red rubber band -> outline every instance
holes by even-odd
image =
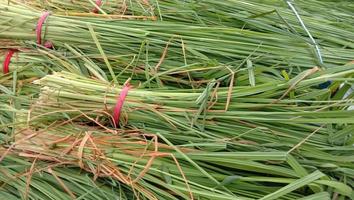
[[[101,7],[102,5],[102,0],[96,0],[96,2],[97,8],[96,6],[92,11],[92,12],[97,14],[99,11],[99,9],[97,7]]]
[[[42,14],[42,15],[39,19],[36,26],[36,31],[37,43],[38,45],[42,45],[42,28],[44,23],[47,19],[50,14],[51,13],[47,11]],[[53,47],[52,43],[48,42],[46,42],[44,46],[47,48],[51,48]]]
[[[127,85],[125,85],[121,91],[119,96],[118,96],[116,104],[114,110],[113,117],[115,124],[116,128],[118,126],[121,112],[124,102],[129,90],[131,89],[131,85],[130,87],[128,83]]]
[[[3,63],[3,73],[5,74],[9,73],[9,66],[11,59],[13,55],[17,50],[13,49],[11,49],[7,52],[6,57]]]

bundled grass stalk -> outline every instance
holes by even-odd
[[[173,82],[178,82],[184,84],[191,84],[195,87],[201,82],[208,82],[214,78],[218,78],[227,74],[230,72],[225,66],[216,66],[210,61],[200,62],[192,64],[186,65],[187,60],[185,57],[185,63],[170,62],[167,55],[167,58],[163,56],[168,50],[169,42],[167,42],[167,45],[164,49],[162,53],[160,51],[161,57],[157,58],[152,58],[152,54],[144,55],[146,52],[139,51],[138,57],[136,60],[136,56],[129,55],[121,57],[119,56],[108,56],[95,53],[95,54],[90,53],[90,55],[80,53],[78,49],[65,45],[64,49],[68,49],[68,50],[75,55],[69,57],[86,57],[104,59],[106,56],[112,66],[119,66],[123,65],[122,67],[118,67],[117,71],[123,70],[125,76],[121,79],[127,79],[129,75],[135,74],[137,73],[142,75],[140,76],[136,76],[133,78],[141,80],[145,79],[156,79],[157,85],[160,86],[163,84],[159,80],[164,79],[161,81],[173,80]],[[188,18],[195,19],[195,17],[191,16],[185,14],[186,13],[190,13],[190,15],[197,13],[199,17],[205,18],[205,20],[202,24],[208,23],[207,22],[206,18],[212,21],[216,20],[220,21],[220,16],[217,20],[214,15],[210,15],[204,11],[210,12],[210,10],[201,9],[204,7],[208,7],[210,6],[205,6],[206,2],[196,2],[192,1],[183,3],[162,1],[159,4],[159,10],[166,10],[167,19],[169,19],[168,15],[169,16],[178,16],[177,20],[178,19],[182,21],[182,16],[177,12],[182,9],[185,13],[183,18]],[[266,12],[266,9],[270,9],[273,5],[269,1],[266,5],[255,2],[251,4],[240,1],[237,1],[232,4],[232,6],[237,4],[234,9],[241,9],[239,10],[250,12],[250,15],[260,15],[258,14]],[[230,8],[229,2],[221,3],[217,3],[211,4],[211,2],[208,2],[208,5],[214,5],[212,7],[219,10],[215,11],[219,15],[224,15],[235,16],[228,13],[223,13],[223,8]],[[88,62],[86,60],[82,65],[74,66],[68,70],[72,72],[76,70],[84,69],[82,73],[87,75],[87,71],[92,72],[91,68],[92,62],[90,59]],[[318,2],[308,5],[304,1],[298,4],[299,7],[309,9],[314,7],[314,5],[319,6],[326,7],[328,5],[321,4]],[[288,11],[282,9],[281,16],[287,19],[285,20],[290,23],[288,18],[293,14]],[[72,10],[79,9],[80,11],[79,7],[85,7],[84,4],[92,4],[89,1],[85,2],[79,2],[79,4],[70,4],[75,7]],[[268,17],[268,14],[261,17],[262,18],[257,17],[256,20],[257,22],[261,22],[265,24],[276,21],[272,16],[270,21],[262,21],[263,17]],[[61,7],[60,4],[67,6],[67,2],[44,2],[51,5],[59,4],[57,8]],[[305,19],[306,23],[312,30],[315,28],[311,27],[315,24],[322,24],[320,23],[314,23],[310,22],[309,23],[305,13]],[[201,68],[201,66],[205,67],[209,63],[212,65],[208,67],[214,68],[211,70],[208,69],[200,71],[195,68]],[[182,67],[187,73],[176,72],[174,69],[184,65],[187,67]],[[52,52],[50,53],[44,53],[49,56],[53,59],[58,59],[56,55]],[[325,20],[321,13],[311,13],[316,15],[316,21],[317,18]],[[136,2],[133,2],[131,6],[132,9],[141,7],[140,3],[136,1],[137,5],[132,5]],[[96,66],[96,64],[93,64],[94,71],[100,68],[106,68],[105,65]],[[232,13],[239,13],[242,15],[237,17],[244,19],[247,17],[243,12],[238,12],[236,11]],[[165,77],[166,73],[173,73],[176,77],[177,73],[180,78],[178,78],[169,76]],[[255,56],[254,61],[257,65],[264,64]],[[146,57],[145,61],[141,60],[143,62],[138,64],[140,57],[144,56]],[[33,6],[35,5],[40,6],[36,2],[25,2]],[[76,65],[70,61],[65,60],[60,63],[70,62],[66,64],[72,65]],[[231,65],[229,69],[239,68],[238,64],[235,66]],[[102,74],[96,78],[107,79]],[[296,26],[296,22],[292,21],[290,26]],[[156,65],[155,68],[151,66],[150,61],[156,62],[151,65]],[[208,80],[195,81],[192,79],[206,79]],[[174,6],[176,13],[170,12]],[[244,24],[240,24],[239,28],[240,27],[245,28]],[[108,5],[116,5],[116,3],[108,3]],[[348,34],[344,37],[345,38],[351,38]],[[247,21],[248,25],[253,23],[251,21]],[[269,29],[268,32],[274,32],[274,30]],[[165,71],[165,66],[168,67],[168,71]],[[121,76],[121,73],[113,73],[120,76]],[[341,33],[336,32],[335,35],[340,35]],[[231,19],[221,18],[227,21]],[[185,51],[183,44],[181,49]],[[174,17],[171,21],[176,21]],[[207,75],[204,75],[206,71],[208,71]],[[149,82],[149,86],[151,86],[151,80]],[[349,42],[340,42],[343,44]],[[217,76],[213,76],[213,74],[218,74]],[[324,24],[328,24],[331,22],[327,22]],[[334,30],[333,26],[330,30]],[[249,56],[253,56],[252,52]],[[11,64],[10,68],[14,68]],[[97,76],[97,74],[89,74]],[[233,22],[237,19],[232,19]],[[278,64],[275,64],[276,69]],[[215,73],[218,71],[223,71],[221,72]],[[147,4],[144,1],[143,4]],[[163,66],[161,69],[161,63]],[[59,69],[63,69],[60,66]],[[83,68],[89,68],[87,70]],[[151,6],[156,7],[157,5]],[[81,54],[79,56],[76,54]],[[47,62],[42,59],[42,61]],[[195,69],[188,70],[192,68]],[[198,71],[201,73],[196,73]],[[65,55],[66,53],[61,54]],[[330,52],[334,52],[333,50]],[[159,71],[163,71],[160,73]],[[114,79],[114,77],[110,77]],[[258,29],[255,30],[259,31]]]
[[[221,25],[229,27],[246,28],[263,32],[264,31],[284,34],[287,35],[291,32],[301,37],[307,38],[306,33],[298,22],[292,11],[288,9],[286,3],[275,3],[271,1],[263,1],[257,0],[252,2],[239,0],[214,1],[206,0],[203,1],[191,0],[181,2],[177,0],[161,0],[157,1],[130,1],[128,6],[123,2],[115,2],[107,1],[104,5],[103,9],[110,13],[114,10],[117,5],[128,8],[123,10],[129,13],[138,13],[144,15],[159,16],[160,20],[169,21],[180,23],[199,24],[203,26],[210,26]],[[307,1],[301,0],[294,3],[308,27],[321,42],[321,46],[336,45],[353,48],[354,47],[349,44],[353,42],[353,35],[351,10],[352,6],[349,2],[331,3],[333,2],[311,1]],[[88,12],[87,7],[92,5],[89,0],[78,4],[68,3],[64,1],[57,1],[45,2],[41,4],[31,0],[31,6],[52,10],[58,14],[62,10],[73,10],[81,12]]]
[[[352,129],[353,125],[352,111],[346,109],[353,104],[351,97],[342,99],[348,87],[338,88],[342,81],[352,81],[350,77],[353,72],[352,65],[348,65],[312,74],[308,70],[287,82],[281,80],[253,86],[237,86],[232,89],[229,111],[224,111],[229,94],[229,88],[220,88],[216,90],[211,87],[201,90],[177,90],[173,92],[166,90],[150,90],[134,88],[130,90],[125,102],[121,119],[121,126],[140,128],[153,133],[159,133],[176,144],[191,146],[209,151],[227,150],[232,152],[248,150],[255,151],[273,150],[287,152],[299,158],[300,164],[315,166],[321,169],[330,170],[335,179],[339,179],[344,175],[350,177],[352,173],[349,169],[353,167],[352,148],[340,150],[343,145],[351,145],[353,141],[348,131]],[[36,126],[44,120],[55,121],[64,118],[69,120],[110,126],[112,109],[116,102],[116,96],[121,89],[96,80],[89,79],[67,73],[55,73],[44,78],[37,82],[42,86],[41,97],[28,114],[29,123]],[[329,90],[316,89],[316,85],[328,79],[336,80]],[[245,163],[234,163],[235,169],[261,172],[250,164],[245,167]],[[324,163],[330,163],[342,170],[333,171],[325,167]],[[291,90],[295,96],[288,98],[287,95]],[[192,159],[200,159],[202,155],[197,155]],[[338,90],[336,94],[332,94],[331,90]],[[230,162],[224,165],[230,168]]]
[[[141,193],[145,199],[191,199],[190,194],[196,199],[200,198],[211,199],[252,199],[256,198],[273,199],[287,199],[304,197],[310,193],[293,193],[293,191],[311,183],[323,187],[320,185],[329,185],[344,195],[350,195],[351,189],[347,186],[339,182],[317,180],[326,176],[318,171],[311,173],[304,171],[304,175],[298,175],[294,166],[299,165],[297,161],[283,152],[219,152],[215,153],[199,150],[189,147],[175,147],[169,141],[162,137],[170,146],[160,143],[156,135],[142,133],[138,130],[116,130],[104,129],[91,126],[73,125],[56,126],[46,127],[45,123],[36,127],[37,131],[30,128],[23,129],[16,134],[16,140],[11,149],[11,153],[17,153],[23,157],[47,161],[52,165],[63,164],[70,166],[78,166],[93,174],[95,178],[111,178],[116,181],[131,187],[136,197]],[[265,162],[284,162],[289,163],[284,166]],[[265,176],[252,176],[252,169]],[[236,170],[240,164],[245,166],[244,171]],[[267,183],[275,180],[279,185],[273,186]],[[220,181],[219,185],[212,181],[208,176]],[[237,185],[231,183],[235,181],[237,176]],[[273,177],[269,177],[270,173]]]
[[[158,64],[168,44],[168,57],[164,59],[158,69],[164,71],[186,63],[200,62],[211,59],[216,59],[222,63],[232,62],[237,66],[241,64],[243,60],[251,55],[255,62],[264,65],[281,65],[305,67],[313,67],[316,63],[316,57],[311,51],[311,47],[300,38],[282,34],[264,33],[239,28],[220,26],[208,27],[159,21],[159,22],[94,19],[90,18],[74,18],[51,15],[47,23],[47,29],[45,35],[46,40],[52,41],[58,47],[70,44],[80,49],[86,54],[98,54],[97,47],[102,47],[106,56],[122,55],[121,60],[129,64],[134,59],[137,66],[144,64],[146,70],[151,70]],[[41,15],[40,11],[19,5],[6,6],[2,4],[3,15],[1,19],[5,22],[10,20],[12,24],[4,23],[3,30],[0,34],[0,38],[23,40],[35,40],[35,35],[32,28],[37,18]],[[353,58],[354,52],[350,50],[345,50],[335,47],[329,47],[323,53],[327,64],[344,64]],[[91,32],[87,30],[91,27]]]
[[[192,90],[177,90],[172,91],[158,89],[150,90],[135,88],[130,90],[125,103],[126,109],[123,113],[128,115],[129,123],[135,124],[135,120],[154,123],[162,119],[171,125],[169,127],[176,127],[180,125],[193,124],[196,120],[201,123],[194,126],[203,126],[203,120],[220,121],[231,119],[248,120],[263,122],[285,122],[290,121],[300,123],[328,123],[332,113],[336,115],[338,120],[330,121],[334,123],[350,122],[349,118],[345,120],[350,112],[344,109],[353,103],[349,99],[331,103],[324,99],[331,95],[328,91],[314,88],[319,82],[332,78],[340,80],[340,78],[352,74],[351,64],[343,67],[315,73],[318,68],[303,72],[287,82],[282,80],[260,84],[254,87],[240,85],[230,88],[214,88],[216,83],[209,85],[206,89]],[[91,111],[93,115],[100,115],[99,112],[111,112],[107,108],[115,105],[117,96],[121,89],[100,81],[84,78],[76,75],[63,72],[47,76],[36,82],[42,86],[42,90],[40,99],[35,107],[44,109],[48,106],[60,106],[73,113],[80,114]],[[292,99],[284,99],[291,90],[296,90],[297,96]],[[85,102],[96,102],[88,107]],[[31,116],[36,118],[35,110]],[[296,102],[299,106],[290,106]],[[259,98],[264,102],[256,102]],[[225,108],[229,108],[229,112],[225,112]],[[158,119],[149,117],[155,115]],[[328,112],[327,116],[320,115]],[[305,106],[306,102],[312,106]],[[336,83],[332,88],[338,87]],[[265,114],[268,118],[262,118]],[[253,108],[253,112],[248,111]],[[241,100],[242,104],[238,104]],[[46,116],[45,112],[41,112]]]

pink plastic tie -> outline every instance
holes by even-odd
[[[121,91],[117,99],[117,101],[114,110],[113,117],[116,128],[118,126],[121,113],[122,108],[126,97],[128,94],[128,92],[131,88],[132,87],[128,84],[126,84]]]
[[[99,11],[99,9],[97,7],[101,7],[102,5],[102,0],[96,0],[96,2],[97,8],[96,6],[92,11],[92,12],[97,14]]]
[[[42,14],[42,15],[39,19],[36,26],[36,31],[37,43],[38,45],[42,45],[42,28],[44,23],[47,19],[50,14],[51,13],[47,11]],[[53,44],[50,42],[46,41],[44,45],[47,48],[53,48]]]
[[[9,73],[9,65],[11,61],[11,59],[14,53],[18,51],[14,49],[9,49],[6,55],[5,59],[3,63],[3,73],[5,74]]]

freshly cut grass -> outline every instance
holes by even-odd
[[[125,103],[126,110],[122,113],[127,116],[128,123],[132,123],[137,117],[137,122],[143,119],[154,123],[158,120],[163,120],[171,127],[188,124],[198,126],[208,125],[205,120],[209,121],[240,120],[248,120],[262,122],[289,122],[308,123],[350,123],[352,118],[348,118],[351,111],[344,109],[352,104],[350,99],[342,100],[339,95],[330,101],[331,90],[316,89],[317,84],[329,79],[338,79],[332,89],[338,89],[338,85],[352,73],[351,64],[329,70],[317,72],[318,68],[305,71],[288,81],[280,79],[272,82],[265,82],[254,87],[248,85],[247,80],[243,82],[245,86],[239,85],[227,88],[217,87],[217,83],[210,83],[207,88],[198,90],[188,89],[175,90],[153,89],[149,90],[136,88],[130,90]],[[115,106],[117,96],[121,90],[121,86],[119,87],[96,80],[89,79],[73,74],[62,72],[46,76],[35,83],[42,85],[41,97],[36,106],[42,109],[48,106],[60,106],[73,113],[82,114],[79,112],[94,112],[89,114],[102,116],[111,111],[107,108]],[[293,99],[287,98],[291,90],[297,92]],[[331,119],[332,113],[337,116],[337,119]],[[344,91],[349,89],[343,87]],[[32,113],[32,117],[36,116]]]
[[[136,197],[140,196],[147,199],[196,199],[200,198],[211,199],[253,199],[257,198],[272,199],[288,199],[305,197],[313,192],[291,192],[309,186],[319,189],[329,186],[342,195],[350,196],[352,191],[350,187],[342,183],[332,180],[324,174],[318,171],[310,173],[291,156],[282,151],[264,152],[247,152],[247,147],[241,152],[233,152],[221,151],[213,153],[209,151],[205,151],[191,147],[175,146],[164,137],[153,134],[145,134],[137,130],[115,130],[91,126],[73,125],[62,125],[67,122],[58,122],[47,127],[44,123],[40,126],[26,128],[16,133],[16,139],[10,148],[10,152],[17,154],[21,157],[34,159],[48,162],[52,165],[64,165],[68,167],[79,167],[91,173],[95,179],[108,178],[125,188],[130,188]],[[66,168],[59,171],[65,172]]]
[[[38,49],[30,45],[25,45],[18,50],[11,59],[9,67],[10,73],[6,75],[0,70],[1,83],[6,86],[12,85],[12,73],[16,72],[19,79],[37,79],[55,71],[66,71],[88,77],[94,77],[100,80],[109,82],[115,79],[120,83],[124,83],[127,79],[131,78],[134,83],[139,84],[139,82],[147,87],[165,87],[194,88],[205,87],[207,83],[216,79],[222,83],[228,85],[233,72],[230,65],[219,63],[214,60],[210,60],[198,63],[193,63],[172,68],[167,71],[160,72],[145,70],[143,66],[136,66],[133,62],[127,63],[121,61],[119,56],[106,57],[111,67],[107,67],[103,56],[99,54],[84,54],[76,48],[68,45],[56,51],[42,48]],[[276,72],[275,70],[262,67],[258,67],[257,72],[264,71],[268,71],[272,73]],[[7,50],[0,54],[0,64],[4,61]],[[12,48],[17,45],[10,45],[7,47]],[[114,74],[113,78],[110,74]]]
[[[216,26],[210,27],[164,21],[153,22],[149,21],[97,19],[88,17],[69,17],[57,16],[54,13],[46,23],[45,39],[53,42],[54,46],[60,47],[66,44],[72,45],[81,50],[86,54],[98,54],[98,41],[106,56],[118,55],[125,56],[122,61],[129,63],[133,60],[139,65],[144,65],[147,71],[156,70],[167,71],[170,67],[181,66],[186,63],[194,63],[212,59],[216,59],[221,63],[232,63],[237,66],[250,56],[255,63],[259,63],[264,66],[274,65],[279,66],[294,66],[304,68],[312,67],[318,63],[311,46],[301,38],[291,35],[260,32],[234,27]],[[19,5],[8,6],[1,4],[3,27],[0,37],[4,39],[31,40],[36,41],[33,27],[42,12]],[[343,49],[329,46],[322,54],[328,66],[335,64],[344,64],[354,58],[354,52],[350,49]],[[164,51],[168,51],[168,57],[162,60]],[[11,20],[11,24],[5,23]],[[91,25],[92,31],[88,31]]]
[[[350,132],[353,126],[352,112],[346,109],[353,104],[350,96],[343,100],[343,94],[350,88],[346,87],[339,87],[343,81],[351,82],[352,64],[324,71],[316,72],[316,70],[306,71],[288,81],[282,80],[260,84],[254,87],[250,86],[248,80],[244,81],[245,86],[234,86],[230,94],[229,88],[216,88],[211,84],[206,89],[192,90],[173,90],[153,89],[149,90],[136,88],[130,90],[124,105],[120,125],[125,128],[142,129],[150,133],[158,133],[160,137],[173,141],[173,144],[205,150],[206,154],[187,155],[191,160],[205,159],[209,162],[217,162],[227,168],[250,171],[254,173],[274,174],[290,176],[293,172],[275,170],[271,172],[265,165],[236,161],[232,154],[238,151],[242,152],[249,151],[282,151],[289,155],[293,155],[306,170],[321,169],[334,179],[340,180],[343,176],[351,180],[352,174],[353,148],[350,147],[353,141]],[[63,72],[49,75],[35,83],[42,85],[41,95],[26,116],[32,126],[37,126],[44,121],[54,121],[63,119],[88,124],[94,124],[104,127],[112,127],[111,114],[121,87]],[[318,89],[317,84],[329,79],[336,80],[329,89]],[[302,178],[306,173],[295,163],[290,164]],[[231,97],[228,112],[224,110],[229,97]],[[230,160],[227,153],[218,154],[217,151],[230,151]],[[293,96],[287,95],[293,91]]]
[[[17,5],[2,0],[0,5],[2,25],[0,36],[4,48],[19,48],[20,52],[12,60],[9,74],[0,76],[0,142],[7,149],[1,149],[0,176],[0,196],[15,199],[59,199],[113,199],[118,196],[122,199],[192,199],[251,199],[353,199],[354,176],[353,113],[347,109],[353,105],[352,94],[347,95],[353,82],[353,65],[339,66],[354,58],[350,5],[345,2],[296,1],[296,5],[303,19],[320,45],[325,61],[319,68],[314,66],[319,63],[311,43],[292,12],[285,5],[278,5],[271,1],[256,0],[251,2],[236,0],[206,1],[131,1],[126,5],[116,1],[105,1],[99,14],[88,13],[95,1],[83,1],[68,5],[69,1],[30,1]],[[33,29],[44,7],[53,11],[42,34],[43,40],[54,42],[54,50],[48,50],[34,44],[35,36]],[[123,83],[130,79],[131,88],[124,105],[119,129],[113,127],[112,112]],[[333,81],[329,88],[321,89],[317,85],[329,80]],[[53,71],[67,71],[46,75]],[[39,78],[35,85],[29,83]],[[16,189],[26,192],[18,194]]]
[[[193,24],[197,23],[206,26],[222,25],[228,27],[235,27],[256,30],[262,32],[269,32],[287,35],[291,33],[306,40],[308,36],[296,17],[292,10],[287,7],[286,1],[280,2],[257,0],[252,1],[236,0],[213,1],[209,0],[200,1],[194,0],[183,1],[173,0],[161,0],[158,1],[161,12],[162,19],[166,21],[171,21],[189,23]],[[314,0],[310,1],[302,0],[292,2],[304,22],[325,52],[327,46],[341,46],[344,48],[353,49],[353,18],[352,13],[353,5],[348,1],[322,1]]]
[[[105,19],[96,20],[89,17],[79,18],[72,17],[67,18],[61,17],[57,20],[48,20],[47,27],[42,35],[51,40],[51,29],[54,33],[53,37],[58,39],[54,46],[59,52],[39,50],[45,57],[36,58],[23,56],[29,62],[21,64],[34,66],[35,71],[46,69],[57,71],[64,69],[71,72],[95,77],[102,80],[115,80],[122,82],[130,77],[145,82],[143,86],[156,87],[167,85],[198,88],[217,78],[224,86],[228,85],[232,74],[237,72],[241,68],[246,68],[247,60],[251,61],[255,67],[264,70],[270,70],[269,64],[272,64],[271,68],[276,70],[286,68],[293,73],[298,73],[314,65],[319,64],[310,44],[296,33],[290,33],[285,30],[277,30],[277,20],[281,19],[276,12],[266,13],[274,5],[270,2],[256,2],[248,3],[240,1],[211,2],[207,1],[199,2],[160,1],[158,6],[155,2],[150,2],[148,11],[158,7],[167,22],[128,21]],[[332,32],[321,33],[314,31],[313,36],[322,40],[320,46],[327,48],[321,52],[330,59],[324,59],[326,67],[333,67],[332,64],[342,64],[352,60],[354,53],[349,45],[351,41],[340,41],[344,38],[351,40],[350,27],[330,27]],[[8,27],[3,29],[10,35],[3,34],[4,38],[28,39],[28,32],[33,39],[32,28],[37,19],[12,19],[10,15],[5,18],[17,24],[28,24],[31,28],[24,35],[18,34],[24,31],[26,26],[21,26],[15,35],[10,32],[16,28],[5,22]],[[304,20],[311,31],[324,29],[316,24],[323,24],[336,26],[332,18],[328,19],[320,13],[313,13],[316,17],[310,19],[303,10]],[[302,31],[292,12],[286,8],[279,8],[280,16],[298,32]],[[68,2],[47,1],[42,4],[52,6],[59,4],[54,13],[66,6]],[[29,9],[20,5],[11,5],[11,8],[26,9],[29,15],[39,16],[41,11]],[[318,3],[309,3],[301,1],[297,4],[301,8],[313,10]],[[129,9],[143,8],[146,2],[129,2]],[[93,3],[89,1],[84,1],[77,4],[72,4],[74,10]],[[33,42],[26,41],[27,44],[19,46],[33,48]],[[122,31],[112,31],[112,27],[124,27]],[[121,3],[110,2],[104,5],[110,7]],[[10,64],[11,71],[18,69],[18,65]],[[33,1],[29,6],[42,7]],[[198,35],[200,31],[207,32],[202,38]],[[217,27],[214,31],[207,30],[210,26]],[[70,27],[62,27],[66,22],[70,22]],[[219,32],[224,32],[225,37],[221,38]],[[201,18],[198,24],[193,20]],[[321,6],[328,8],[330,6],[321,4]],[[348,14],[344,10],[342,16]],[[73,30],[79,30],[76,35]],[[5,45],[9,48],[14,45]],[[235,20],[241,21],[239,25]],[[230,19],[224,16],[232,16]],[[210,7],[215,10],[206,9]],[[232,9],[234,14],[230,15]]]
[[[81,16],[102,17],[114,18],[116,17],[136,19],[148,19],[146,17],[154,17],[150,14],[154,13],[154,8],[148,0],[132,0],[128,1],[124,0],[102,0],[101,6],[97,4],[95,0],[83,0],[79,1],[63,0],[51,0],[43,1],[39,0],[25,1],[24,2],[20,0],[19,3],[23,3],[29,6],[54,11],[59,14],[67,15],[72,16]]]
[[[343,94],[350,88],[338,86],[344,82],[351,83],[352,64],[315,73],[318,68],[305,71],[287,81],[281,78],[271,83],[269,74],[260,73],[254,78],[258,81],[255,86],[250,86],[248,69],[236,78],[237,86],[227,88],[217,87],[217,82],[209,84],[205,89],[179,89],[174,93],[167,89],[148,89],[133,88],[129,93],[125,106],[121,125],[127,128],[141,128],[151,133],[157,133],[166,144],[171,141],[169,150],[174,150],[173,155],[187,166],[196,167],[191,172],[183,170],[188,178],[193,194],[211,199],[234,199],[234,194],[252,198],[257,197],[293,199],[306,196],[313,193],[291,193],[304,185],[295,184],[304,177],[313,177],[314,168],[323,171],[331,180],[341,180],[344,176],[349,180],[347,184],[351,185],[352,154],[353,149],[349,147],[343,149],[343,145],[350,146],[352,140],[350,136],[352,112],[345,109],[352,105],[351,96],[343,100]],[[28,111],[11,109],[11,113],[17,113],[17,123],[21,123],[20,115],[26,117],[21,122],[29,123],[30,127],[45,128],[39,124],[58,122],[65,119],[79,123],[101,125],[101,128],[112,125],[110,121],[111,108],[115,105],[117,95],[121,87],[103,81],[87,78],[66,72],[46,76],[37,82],[42,88],[40,100]],[[309,185],[312,191],[317,191],[312,186],[313,182],[325,187],[329,186],[344,196],[350,196],[351,188],[340,182],[330,182],[310,179]],[[316,85],[328,79],[336,80],[329,89],[318,89]],[[181,148],[189,148],[206,151],[202,152],[185,153],[173,147],[173,143]],[[186,196],[189,192],[179,179],[181,184],[170,188],[181,192]],[[220,190],[222,195],[215,195],[210,189],[219,185],[227,187]],[[172,162],[170,169],[174,167],[174,174],[180,173]],[[224,111],[230,96],[229,112]],[[270,185],[275,179],[283,185]],[[235,180],[242,180],[242,184],[232,185]],[[61,135],[62,127],[52,135]],[[156,195],[168,195],[163,191],[158,191]],[[54,154],[60,159],[72,159]],[[230,190],[231,197],[224,197]],[[18,125],[16,131],[20,131],[22,126]],[[296,157],[295,161],[291,159],[290,154]],[[150,186],[152,191],[156,190],[155,186]],[[150,182],[151,177],[143,176]],[[161,173],[158,165],[156,173]],[[204,185],[203,192],[198,188]],[[9,97],[12,93],[8,93],[4,98]],[[284,168],[284,162],[289,163]],[[274,176],[269,179],[269,173]],[[256,186],[250,187],[256,181]],[[333,191],[327,190],[333,196]],[[260,195],[259,190],[265,191]],[[331,91],[339,90],[335,94]],[[11,108],[5,106],[4,110]],[[32,155],[22,154],[27,157]],[[145,166],[143,162],[141,169]]]
[[[290,33],[296,34],[293,36],[302,37],[305,41],[308,36],[305,31],[296,18],[295,14],[290,10],[285,2],[279,2],[256,0],[252,1],[234,0],[215,1],[207,0],[200,1],[196,0],[181,1],[177,0],[167,0],[145,1],[134,0],[128,2],[113,0],[109,0],[104,2],[102,9],[105,13],[112,14],[123,14],[142,15],[156,17],[160,20],[181,23],[198,24],[202,26],[213,26],[218,25],[256,30],[262,32],[269,32],[286,35]],[[336,45],[352,49],[353,37],[353,18],[351,14],[352,4],[347,1],[335,2],[327,1],[325,2],[316,0],[310,1],[300,0],[293,3],[305,24],[306,24],[322,46],[326,47]],[[47,9],[59,14],[65,12],[66,16],[72,11],[87,13],[92,6],[90,0],[74,3],[67,1],[59,1],[54,0],[43,2],[33,1],[27,2],[28,5],[44,9]]]
[[[79,199],[106,199],[112,200],[117,198],[117,196],[121,199],[128,200],[136,198],[132,194],[131,190],[123,185],[113,185],[102,179],[93,180],[93,176],[90,174],[76,168],[58,164],[51,164],[37,159],[27,160],[22,157],[11,154],[0,162],[0,185],[1,183],[0,192],[1,198],[6,198],[11,200],[24,199],[32,199],[45,200],[49,199],[60,200]]]

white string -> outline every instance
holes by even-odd
[[[305,24],[301,18],[301,17],[297,11],[295,7],[292,3],[291,0],[285,0],[288,5],[290,8],[294,13],[296,17],[307,34],[308,35],[316,50],[316,53],[318,57],[320,63],[323,64],[323,60],[319,46],[315,40],[312,36],[310,32],[307,28]]]

